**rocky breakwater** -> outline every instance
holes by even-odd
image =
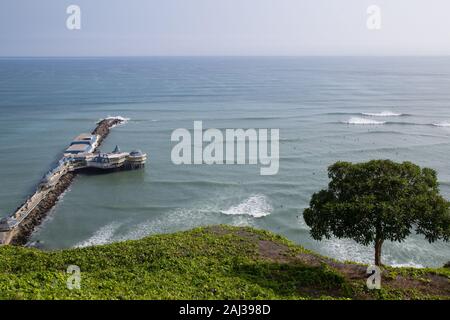
[[[100,136],[99,141],[99,147],[103,141],[108,135],[109,134],[111,129],[116,126],[124,122],[125,120],[124,118],[120,117],[110,117],[112,118],[107,118],[102,120],[98,122],[96,127],[92,132],[92,134],[96,134]]]

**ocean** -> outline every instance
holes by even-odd
[[[442,194],[450,200],[450,58],[434,57],[156,57],[152,58],[76,58],[0,59],[0,216],[7,216],[30,194],[73,137],[92,130],[99,119],[109,116],[120,116],[128,119],[125,124],[114,128],[101,149],[110,152],[118,144],[123,151],[140,149],[149,155],[147,167],[142,170],[95,175],[79,175],[31,239],[47,250],[103,244],[128,239],[136,239],[154,234],[173,232],[210,224],[226,224],[267,229],[283,235],[307,248],[334,258],[368,263],[373,261],[373,248],[359,245],[348,239],[313,240],[301,215],[312,194],[327,186],[327,167],[338,160],[357,162],[375,159],[407,160],[437,170]],[[193,129],[193,121],[203,121],[203,128],[271,128],[280,130],[280,167],[277,175],[262,177],[256,165],[173,165],[170,156],[174,144],[170,138],[173,130],[179,128]],[[450,260],[450,244],[442,242],[430,243],[414,233],[403,243],[385,242],[383,256],[384,263],[397,266],[440,266]]]

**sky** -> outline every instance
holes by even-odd
[[[444,0],[69,0],[0,0],[0,56],[206,56],[257,56],[346,55],[450,55],[450,0]],[[65,12],[69,5],[78,5],[81,10],[81,30],[69,30],[65,24],[70,15]],[[380,29],[370,30],[367,26],[368,15],[367,8],[375,4],[380,10]]]

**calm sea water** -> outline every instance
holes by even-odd
[[[149,154],[149,163],[145,170],[98,175],[80,175],[33,237],[32,241],[39,240],[44,248],[53,249],[100,244],[127,239],[136,239],[152,234],[178,231],[198,226],[222,223],[268,229],[281,234],[306,247],[332,257],[367,262],[372,261],[372,250],[345,239],[318,242],[311,239],[301,211],[308,205],[311,194],[327,185],[326,167],[338,160],[361,161],[377,158],[387,158],[399,161],[408,160],[437,169],[443,195],[450,199],[450,58],[121,58],[117,59],[0,59],[0,215],[11,213],[25,198],[75,135],[92,129],[99,118],[118,115],[131,119],[124,125],[114,128],[102,149],[109,152],[117,144],[124,150],[140,149]],[[276,176],[259,176],[259,166],[174,166],[170,159],[172,129],[193,128],[193,120],[202,120],[205,128],[280,128],[280,171]],[[385,243],[384,262],[395,265],[439,266],[450,259],[450,245],[442,242],[430,244],[415,234],[402,243]]]

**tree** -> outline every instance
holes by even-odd
[[[385,240],[402,242],[414,228],[417,234],[423,234],[430,243],[439,240],[449,241],[450,235],[450,222],[449,203],[440,195],[436,172],[428,168],[422,168],[410,162],[396,163],[389,160],[373,160],[368,162],[355,164],[347,162],[338,162],[328,168],[328,174],[330,181],[327,189],[322,190],[312,196],[310,203],[310,207],[304,210],[303,214],[306,224],[311,228],[310,232],[313,239],[320,240],[324,237],[329,239],[333,236],[340,238],[350,238],[363,245],[374,245],[375,251],[375,264],[379,266],[381,262],[382,245]]]

